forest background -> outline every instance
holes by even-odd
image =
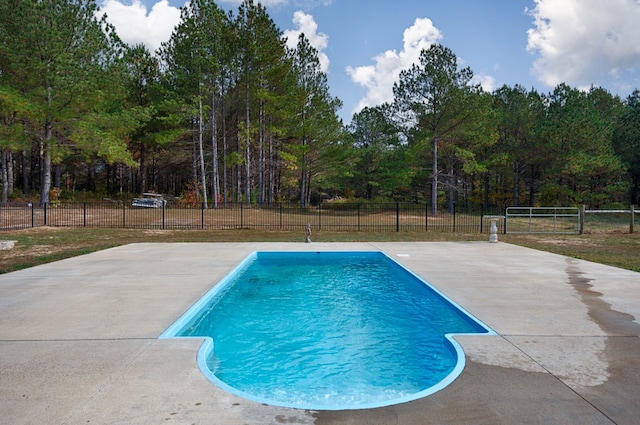
[[[302,33],[294,49],[288,48],[282,33],[261,4],[245,0],[234,13],[221,10],[213,0],[194,0],[181,10],[181,20],[169,40],[153,53],[142,45],[126,46],[103,16],[98,18],[94,0],[3,0],[0,4],[0,177],[3,203],[23,199],[44,205],[58,200],[127,199],[149,190],[173,197],[178,205],[212,208],[240,203],[266,205],[297,201],[302,208],[325,201],[403,201],[429,203],[432,212],[457,205],[508,206],[572,206],[582,204],[595,209],[637,204],[640,199],[640,92],[636,89],[624,100],[597,86],[584,91],[562,83],[548,94],[518,85],[502,87],[490,93],[472,83],[473,70],[460,67],[454,51],[436,43],[421,53],[419,62],[401,73],[395,85],[393,102],[361,110],[345,125],[338,116],[341,100],[332,97],[315,49]]]

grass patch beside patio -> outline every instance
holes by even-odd
[[[0,251],[0,274],[131,243],[148,242],[304,242],[304,234],[300,232],[286,231],[236,230],[215,231],[211,230],[144,230],[136,229],[40,227],[17,231],[0,233],[0,239],[17,241],[13,250]],[[499,235],[500,241],[640,272],[640,234],[612,232],[580,235]],[[434,232],[328,232],[321,231],[312,233],[312,241],[317,242],[368,242],[417,241],[488,241],[488,234],[477,234]]]

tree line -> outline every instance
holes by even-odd
[[[584,204],[595,208],[639,202],[640,192],[640,91],[636,90],[624,100],[599,87],[580,90],[561,83],[548,95],[519,85],[502,87],[490,93],[473,84],[473,72],[468,68],[460,69],[455,54],[445,46],[435,45],[421,53],[419,62],[403,72],[395,85],[393,102],[364,110],[354,116],[350,129],[353,140],[353,157],[357,161],[351,181],[358,194],[369,199],[379,194],[428,200],[434,212],[442,203],[451,210],[456,202],[493,206],[563,206]]]
[[[434,212],[462,203],[492,205],[587,205],[598,207],[640,200],[640,91],[623,100],[598,87],[582,91],[563,84],[546,94],[519,86],[504,86],[490,93],[473,83],[473,71],[459,67],[454,52],[439,44],[422,51],[419,62],[402,72],[394,87],[394,101],[362,110],[345,126],[337,115],[342,101],[332,96],[316,50],[302,33],[292,49],[262,4],[246,0],[235,11],[225,12],[212,0],[193,0],[181,9],[181,18],[170,39],[154,53],[142,45],[126,46],[90,0],[5,0],[0,3],[0,175],[3,202],[37,193],[42,205],[60,197],[90,196],[119,197],[152,190],[181,197],[181,202],[208,207],[239,203],[267,205],[295,201],[303,208],[329,198],[428,202]]]

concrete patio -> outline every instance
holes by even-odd
[[[640,273],[633,272],[502,243],[475,242],[453,243],[241,243],[133,244],[0,276],[0,424],[203,424],[212,425],[317,424],[383,425],[395,424],[640,424]],[[378,409],[339,411],[307,411],[263,405],[234,396],[214,386],[201,373],[195,359],[201,340],[157,339],[160,334],[251,252],[265,250],[381,250],[419,275],[496,331],[498,336],[466,336],[457,338],[466,353],[466,367],[458,379],[441,391],[420,400]]]

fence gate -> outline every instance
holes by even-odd
[[[552,234],[578,234],[580,231],[580,213],[579,208],[575,207],[509,207],[506,209],[505,228],[505,233]]]

